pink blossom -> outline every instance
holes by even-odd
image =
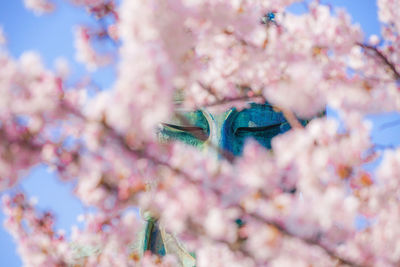
[[[103,66],[109,63],[110,59],[108,56],[99,54],[92,46],[90,42],[91,42],[91,37],[88,29],[83,27],[78,27],[75,32],[75,37],[76,59],[77,61],[85,64],[87,69],[91,71],[95,71],[99,67]]]
[[[26,8],[32,10],[36,15],[40,15],[51,12],[55,9],[55,6],[52,1],[48,0],[24,0],[24,4]]]

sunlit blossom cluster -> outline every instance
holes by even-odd
[[[71,237],[55,229],[53,213],[40,211],[23,193],[3,197],[3,209],[7,217],[5,226],[17,242],[19,253],[25,266],[177,266],[180,260],[171,253],[164,257],[137,250],[144,221],[134,207],[155,217],[166,231],[182,242],[186,249],[196,255],[196,266],[398,266],[400,259],[400,214],[398,206],[400,182],[400,150],[388,148],[378,151],[370,139],[371,124],[363,118],[370,112],[400,111],[400,23],[398,1],[378,0],[379,16],[382,23],[382,37],[366,37],[357,25],[352,24],[350,15],[344,10],[335,10],[317,1],[306,2],[307,12],[300,15],[290,13],[286,7],[297,1],[151,0],[95,1],[73,0],[73,4],[85,8],[99,22],[99,27],[80,26],[76,28],[77,60],[93,70],[108,64],[116,64],[117,76],[112,88],[94,93],[79,86],[66,85],[67,66],[62,60],[54,72],[45,68],[37,53],[26,52],[16,60],[0,49],[0,190],[6,190],[15,185],[36,165],[45,164],[63,180],[75,182],[74,194],[87,206],[96,207],[96,212],[82,215],[84,228],[73,227]],[[178,142],[159,143],[156,133],[160,124],[173,116],[178,108],[223,110],[232,107],[243,108],[250,102],[262,103],[266,100],[284,114],[293,129],[274,138],[271,151],[250,140],[240,157],[219,159]],[[25,1],[26,6],[39,14],[54,9],[48,1]],[[113,43],[114,50],[105,54],[92,44],[94,39]],[[337,109],[341,122],[321,115],[327,105]],[[365,171],[365,165],[378,159],[382,160],[375,171]],[[296,118],[313,118],[304,128]],[[365,228],[356,227],[360,218],[367,222]],[[274,20],[266,20],[268,14],[274,14]]]
[[[75,37],[76,59],[77,61],[84,64],[89,71],[94,71],[98,68],[104,66],[110,62],[110,57],[99,53],[95,50],[91,41],[91,36],[88,28],[82,27],[78,27],[75,31]]]
[[[26,8],[32,10],[36,15],[40,15],[51,12],[54,10],[55,6],[52,0],[24,0],[24,4]]]

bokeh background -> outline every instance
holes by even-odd
[[[37,16],[24,8],[23,0],[0,0],[0,25],[3,29],[8,40],[7,44],[8,52],[17,59],[25,51],[36,51],[41,55],[46,67],[53,68],[57,59],[61,57],[67,60],[70,66],[71,74],[68,81],[71,85],[79,81],[83,78],[91,76],[92,80],[100,87],[104,89],[111,88],[115,77],[115,70],[110,67],[100,69],[93,73],[88,73],[83,66],[75,60],[74,39],[73,29],[78,24],[95,25],[95,19],[88,16],[84,9],[74,7],[68,4],[66,0],[56,0],[57,8],[54,13],[43,16]],[[73,183],[66,183],[58,180],[57,175],[42,164],[32,169],[17,187],[0,194],[11,193],[16,190],[22,190],[30,196],[37,198],[39,209],[55,211],[56,217],[56,227],[70,233],[71,226],[75,225],[79,227],[82,223],[77,220],[79,215],[92,210],[89,208],[85,208],[79,200],[73,196]],[[380,26],[377,16],[377,9],[375,0],[321,0],[321,2],[344,8],[352,15],[353,21],[359,23],[365,34],[366,39],[373,34],[380,36]],[[373,142],[383,147],[395,147],[400,145],[400,113],[391,113],[387,114],[371,115],[367,117],[373,124],[373,129],[371,135]],[[0,210],[0,266],[11,267],[23,265],[18,255],[16,246],[12,238],[3,227],[4,214]],[[303,4],[295,4],[290,8],[290,12],[299,13],[306,11]],[[334,110],[328,109],[328,116],[336,116]],[[377,162],[365,167],[371,170],[375,167]],[[362,227],[363,221],[359,220],[357,224]]]

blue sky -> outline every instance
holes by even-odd
[[[8,42],[8,48],[12,56],[19,57],[25,50],[33,50],[40,53],[47,67],[52,68],[56,59],[61,56],[69,60],[72,71],[72,80],[86,74],[85,68],[74,60],[73,33],[73,26],[79,23],[93,23],[92,19],[88,18],[84,10],[78,9],[65,4],[66,1],[57,0],[59,7],[55,13],[42,17],[38,17],[24,9],[22,0],[2,0],[3,4],[0,10],[0,23],[5,31]],[[42,209],[48,209],[56,211],[57,227],[69,231],[71,225],[77,223],[76,217],[85,211],[81,202],[72,196],[72,185],[64,183],[58,180],[55,174],[48,171],[45,166],[36,166],[20,186],[30,196],[35,196],[39,199],[38,206]],[[345,7],[352,14],[353,20],[359,22],[367,36],[373,34],[379,35],[380,27],[377,21],[376,5],[374,0],[338,0],[332,1],[322,0],[322,2]],[[374,124],[372,135],[374,142],[384,145],[400,146],[400,125],[382,129],[382,125],[388,122],[400,119],[399,114],[393,113],[391,114],[370,116]],[[0,225],[0,245],[1,251],[0,266],[21,266],[21,262],[16,253],[16,248],[10,235]],[[105,69],[94,73],[94,79],[96,83],[106,88],[112,85],[114,74],[113,69]],[[295,5],[292,10],[296,12],[302,12],[305,8],[300,5]],[[0,211],[0,221],[4,221],[4,215]]]

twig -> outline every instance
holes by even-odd
[[[299,122],[299,121],[292,111],[288,109],[280,109],[282,112],[287,121],[293,129],[301,129],[305,127]]]
[[[248,96],[244,96],[233,98],[226,98],[210,103],[206,104],[205,107],[212,107],[224,105],[232,102],[243,101],[252,101],[261,100],[265,101],[265,98],[260,94],[255,95],[250,97]]]
[[[336,260],[339,264],[344,265],[346,265],[354,267],[366,267],[366,265],[361,265],[350,260],[344,258],[340,256],[335,252],[328,247],[317,240],[313,238],[310,238],[298,236],[292,233],[280,224],[271,220],[266,219],[256,214],[250,214],[250,216],[257,220],[276,228],[278,230],[284,235],[290,238],[293,238],[298,239],[307,244],[311,246],[315,246],[320,248],[326,252],[331,258]]]
[[[370,45],[359,43],[357,43],[357,45],[365,49],[373,52],[382,60],[385,65],[389,67],[393,74],[395,79],[398,80],[400,80],[400,74],[396,68],[394,63],[389,60],[378,48]]]
[[[205,105],[205,107],[211,107],[218,106],[226,104],[233,102],[242,101],[253,101],[260,100],[264,102],[266,102],[266,101],[265,97],[261,94],[257,94],[250,97],[248,96],[243,96],[235,98],[227,98],[215,101],[216,102],[210,103]],[[299,121],[297,118],[291,110],[278,108],[283,114],[286,119],[292,128],[297,129],[305,128],[304,127]],[[204,89],[208,88],[203,85],[201,85]]]
[[[200,81],[197,82],[200,86],[201,87],[210,94],[215,97],[216,101],[220,101],[219,97],[216,93],[214,89],[210,86],[206,85]]]

